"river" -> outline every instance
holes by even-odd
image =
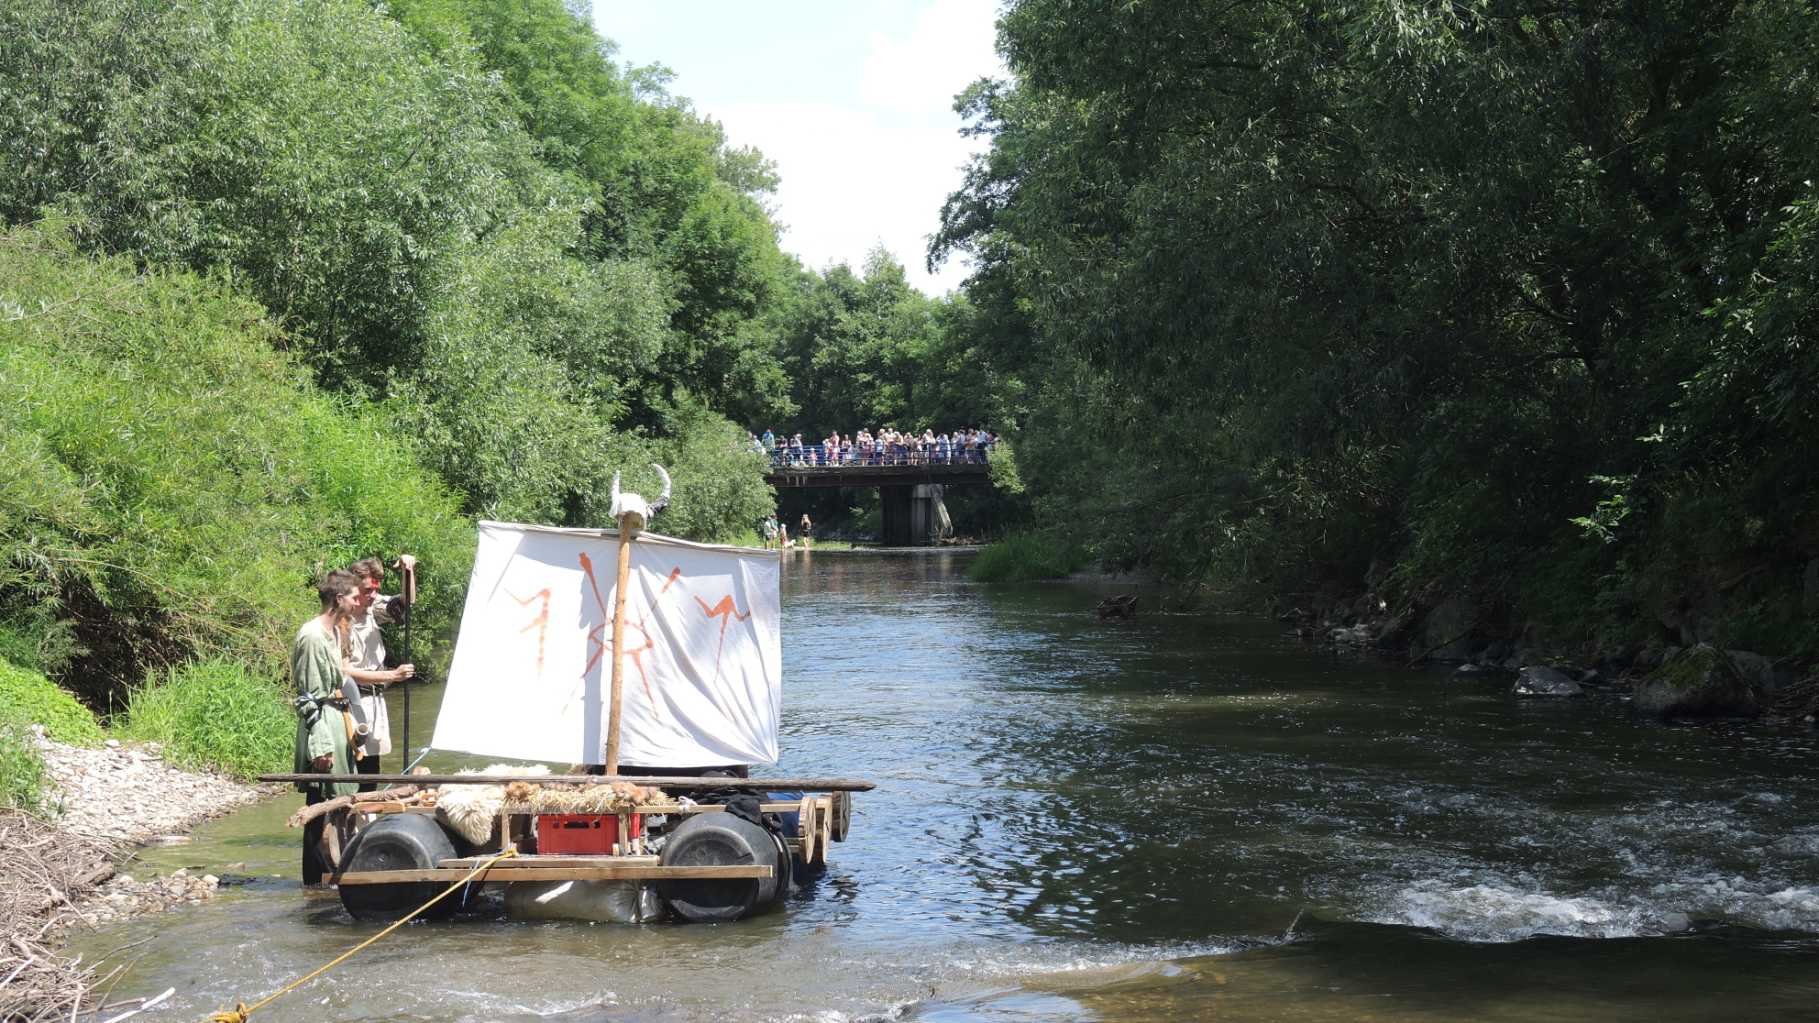
[[[879,787],[856,798],[852,835],[832,850],[830,871],[776,914],[725,926],[506,923],[483,906],[451,921],[411,926],[253,1016],[254,1020],[628,1021],[1435,1020],[1819,1018],[1819,797],[1814,738],[1744,726],[1670,727],[1636,721],[1618,699],[1517,700],[1503,677],[1461,678],[1316,650],[1253,617],[1148,613],[1129,623],[1099,623],[1089,611],[1099,594],[1080,586],[981,587],[965,578],[963,553],[853,554],[791,555],[784,579],[785,753],[774,774],[864,776]],[[76,950],[135,963],[122,991],[179,990],[160,1018],[189,1019],[265,995],[378,930],[344,915],[333,892],[305,892],[296,882],[296,836],[281,823],[301,799],[287,796],[204,826],[189,846],[145,851],[130,872],[187,868],[250,878],[207,902],[76,936]],[[413,696],[416,738],[426,739],[438,692],[423,686]],[[432,753],[433,768],[466,763]]]

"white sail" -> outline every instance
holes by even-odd
[[[551,528],[483,521],[463,618],[432,742],[436,749],[555,763],[604,763],[612,660],[612,618],[618,542],[616,531]],[[646,532],[633,541],[624,633],[621,765],[666,768],[777,762],[780,709],[779,560],[776,552],[698,544]]]

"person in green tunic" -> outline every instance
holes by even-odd
[[[345,641],[349,621],[357,609],[360,581],[348,571],[333,571],[318,583],[321,612],[300,626],[292,644],[290,667],[297,695],[296,706],[300,717],[295,745],[294,764],[296,773],[353,774],[354,768],[352,750],[343,713],[345,701],[341,694],[347,655]],[[326,819],[319,817],[306,826],[303,838],[302,871],[304,884],[318,884],[330,865],[323,863],[319,850]],[[357,783],[299,782],[308,805],[357,791]]]

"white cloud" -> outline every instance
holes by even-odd
[[[910,282],[934,294],[956,288],[967,270],[956,258],[933,277],[923,270],[928,239],[938,227],[940,206],[962,180],[962,168],[983,143],[959,136],[960,118],[951,111],[953,96],[979,77],[1004,73],[993,49],[995,5],[985,0],[938,0],[919,13],[908,36],[896,39],[873,33],[856,91],[814,103],[742,102],[703,106],[704,112],[723,122],[733,143],[754,145],[776,162],[782,182],[776,198],[778,219],[786,226],[782,245],[816,270],[841,260],[858,269],[870,249],[881,243],[907,268]]]
[[[621,58],[637,63],[660,62],[676,69],[675,92],[692,99],[697,110],[722,122],[732,144],[754,146],[775,162],[782,182],[775,201],[785,247],[817,270],[840,260],[857,267],[880,242],[907,268],[910,282],[934,294],[957,287],[967,270],[955,261],[933,277],[923,270],[928,237],[938,228],[940,206],[962,180],[962,168],[983,141],[959,137],[962,121],[952,110],[954,96],[979,77],[1005,74],[994,51],[996,0],[901,0],[861,5],[842,0],[793,0],[788,4],[752,5],[730,0],[696,0],[666,6],[596,3],[596,23],[602,32],[627,44]],[[715,19],[718,31],[702,35],[703,18]]]
[[[719,113],[734,139],[756,143],[779,167],[781,183],[776,199],[777,215],[785,229],[783,245],[817,270],[843,260],[858,269],[868,251],[881,243],[908,268],[911,281],[935,293],[956,286],[966,271],[960,266],[947,267],[934,279],[923,271],[927,238],[937,228],[940,205],[957,184],[971,144],[948,127],[889,126],[872,112],[828,104],[738,104]]]
[[[861,76],[860,99],[871,108],[899,111],[914,116],[942,115],[950,110],[953,97],[980,76],[1002,73],[994,49],[996,5],[986,0],[937,0],[918,14],[908,36],[897,40],[874,32],[870,38],[870,50]]]

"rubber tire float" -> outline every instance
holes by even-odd
[[[761,865],[773,867],[771,878],[715,879],[668,879],[658,882],[659,893],[676,917],[692,922],[723,922],[737,920],[776,906],[787,892],[789,862],[781,844],[768,829],[730,813],[704,813],[690,817],[674,829],[663,846],[660,862],[665,866],[712,866]]]
[[[360,831],[345,852],[341,869],[352,872],[434,869],[442,861],[456,856],[452,841],[432,817],[422,814],[404,813],[386,815]],[[447,888],[446,883],[431,881],[337,886],[343,906],[354,918],[365,921],[387,921],[400,919]],[[463,892],[454,892],[426,911],[421,918],[442,918],[452,913],[462,901]]]

